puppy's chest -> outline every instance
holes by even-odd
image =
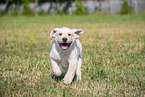
[[[55,51],[57,50],[52,50],[52,51],[50,55],[50,56],[52,59],[60,61],[65,59],[65,60],[69,59],[70,55],[69,53],[64,53],[60,51],[61,52]]]
[[[70,58],[71,54],[70,52],[65,52],[67,53],[62,52],[58,52],[58,58],[57,56],[58,60],[62,61],[60,60],[68,60]]]

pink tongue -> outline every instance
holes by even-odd
[[[67,46],[62,46],[61,45],[62,49],[67,49],[69,47]]]

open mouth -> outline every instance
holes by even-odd
[[[72,42],[68,43],[60,43],[58,42],[60,47],[62,48],[60,49],[67,50],[69,48]]]

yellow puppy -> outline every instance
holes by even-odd
[[[78,38],[80,34],[82,34],[85,32],[81,29],[72,29],[65,27],[62,28],[56,28],[51,31],[50,35],[50,39],[54,37],[55,39],[55,40],[52,46],[50,53],[50,58],[52,66],[52,68],[54,75],[58,77],[62,75],[62,72],[64,72],[65,75],[63,80],[65,84],[70,84],[72,81],[76,73],[77,77],[77,79],[81,80],[81,67],[82,61],[81,56],[82,50],[82,46],[79,40],[75,38]],[[63,71],[61,71],[59,65],[59,63],[62,67]]]

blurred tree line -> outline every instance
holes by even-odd
[[[36,2],[40,3],[51,2],[59,2],[59,3],[71,1],[90,1],[88,0],[25,0],[28,1],[30,3],[35,3]],[[22,1],[26,1],[24,0],[0,0],[0,4],[1,4],[5,3],[10,2],[18,4],[20,3],[21,5]],[[96,1],[106,1],[104,0],[93,0]]]
[[[63,10],[61,10],[56,7],[57,11],[57,13],[62,14],[67,14],[68,12],[68,10],[71,5],[73,1],[77,1],[75,2],[80,3],[77,5],[78,9],[77,11],[80,11],[75,13],[89,14],[88,13],[88,9],[86,8],[82,8],[84,7],[80,4],[81,2],[82,1],[87,1],[89,0],[0,0],[0,4],[4,4],[2,3],[6,4],[6,6],[4,12],[4,13],[8,13],[10,8],[12,4],[16,6],[14,10],[17,14],[19,12],[17,12],[21,5],[25,6],[24,7],[24,14],[28,14],[29,13],[33,14],[32,10],[29,8],[29,3],[34,3],[36,8],[38,5],[39,7],[42,3],[49,2],[50,4],[50,8],[49,6],[48,13],[49,13],[53,7],[53,3],[56,3],[60,5],[61,7],[62,3],[66,2],[65,4],[65,8],[64,6]],[[102,0],[93,0],[96,1],[104,1]],[[42,11],[41,12],[42,14]]]
[[[69,14],[68,10],[72,3],[73,2],[75,1],[76,3],[76,9],[73,13],[73,14],[80,15],[84,15],[89,14],[89,10],[88,8],[83,6],[81,2],[82,1],[90,1],[88,0],[0,0],[0,4],[6,4],[6,6],[4,10],[5,11],[0,11],[0,15],[3,15],[9,12],[10,8],[11,10],[12,15],[17,15],[21,13],[23,15],[44,15],[48,14],[52,15],[51,10],[53,10],[54,8],[53,14],[55,15],[59,14],[60,15],[65,14]],[[122,0],[123,2],[122,9],[120,13],[122,14],[126,14],[133,13],[133,7],[128,4],[128,0]],[[49,9],[48,7],[47,13],[45,10],[41,9],[40,10],[36,12],[35,8],[42,6],[40,5],[46,2],[49,2],[50,4]],[[31,9],[29,5],[29,3],[33,3],[35,7],[34,9]],[[63,5],[61,4],[65,4],[66,5],[62,8],[64,9],[59,9],[59,6]],[[23,5],[23,7],[22,12],[20,9],[21,5]],[[95,1],[107,1],[105,0],[92,0]],[[53,3],[57,3],[55,7],[54,7]],[[100,5],[101,7],[101,2]]]
[[[23,3],[25,9],[26,7],[27,11],[28,9],[31,10],[28,8],[28,4],[31,3],[35,3],[36,7],[38,5],[42,5],[41,4],[46,2],[50,2],[50,9],[49,7],[48,12],[51,10],[53,5],[51,4],[55,3],[59,3],[60,5],[64,2],[67,2],[64,8],[63,9],[64,13],[67,13],[68,8],[70,7],[72,2],[75,1],[83,1],[81,0],[0,0],[0,4],[6,3],[7,4],[5,9],[4,13],[7,13],[9,11],[9,7],[13,4],[15,4],[17,8],[21,6]]]
[[[37,4],[35,5],[40,5],[41,3],[50,2],[51,4],[49,10],[51,9],[52,5],[52,3],[59,3],[60,5],[64,2],[67,2],[66,7],[65,5],[64,11],[66,11],[69,7],[70,5],[71,7],[71,2],[76,0],[0,0],[0,4],[6,3],[7,4],[5,10],[6,14],[8,12],[9,8],[11,5],[12,4],[14,4],[19,7],[19,6],[23,4],[25,8],[26,6],[26,4],[33,3]]]

